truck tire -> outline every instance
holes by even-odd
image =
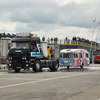
[[[33,70],[34,72],[38,72],[41,71],[41,62],[38,60],[36,60],[35,65],[34,63]]]
[[[50,69],[52,70],[50,71],[56,71],[58,69],[59,65],[59,61],[55,61],[54,60],[53,65]]]
[[[94,64],[97,64],[97,61],[94,61]]]

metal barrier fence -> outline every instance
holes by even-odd
[[[46,41],[48,40],[44,41],[44,42],[53,43],[53,44],[56,43],[60,45],[67,45],[80,46],[86,47],[90,48],[99,49],[99,45],[95,44],[92,44],[78,41],[66,41],[62,40],[54,41]],[[43,42],[43,41],[42,40],[42,42]]]

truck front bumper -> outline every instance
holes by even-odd
[[[25,69],[23,70],[28,69],[30,68],[30,63],[9,63],[8,65],[8,69],[11,69],[9,70],[14,69]]]

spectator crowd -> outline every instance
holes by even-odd
[[[67,39],[69,38],[65,37],[64,41],[77,41],[86,43],[95,45],[95,43],[98,47],[99,45],[99,43],[94,41],[90,41],[89,39],[82,38],[74,36],[74,37],[71,38],[73,39]],[[52,44],[54,40],[54,43],[57,43],[58,39],[57,37],[51,38],[53,37],[49,38],[49,36],[47,40],[49,44],[51,40],[51,42]],[[45,41],[46,40],[44,36],[42,37],[42,41]]]
[[[54,43],[57,43],[58,39],[57,37],[52,38],[52,36],[50,40],[49,36],[47,40],[49,44],[51,40],[51,42],[52,44],[54,40]],[[43,43],[45,41],[45,37],[43,35],[42,39]]]
[[[77,41],[87,43],[95,45],[95,44],[98,45],[99,45],[99,43],[94,41],[90,41],[89,39],[82,38],[74,36],[72,39],[72,41]]]

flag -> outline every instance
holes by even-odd
[[[90,25],[91,27],[92,23],[93,23],[97,20],[95,19]]]
[[[97,27],[100,23],[99,21],[98,24],[97,23],[95,30]]]

